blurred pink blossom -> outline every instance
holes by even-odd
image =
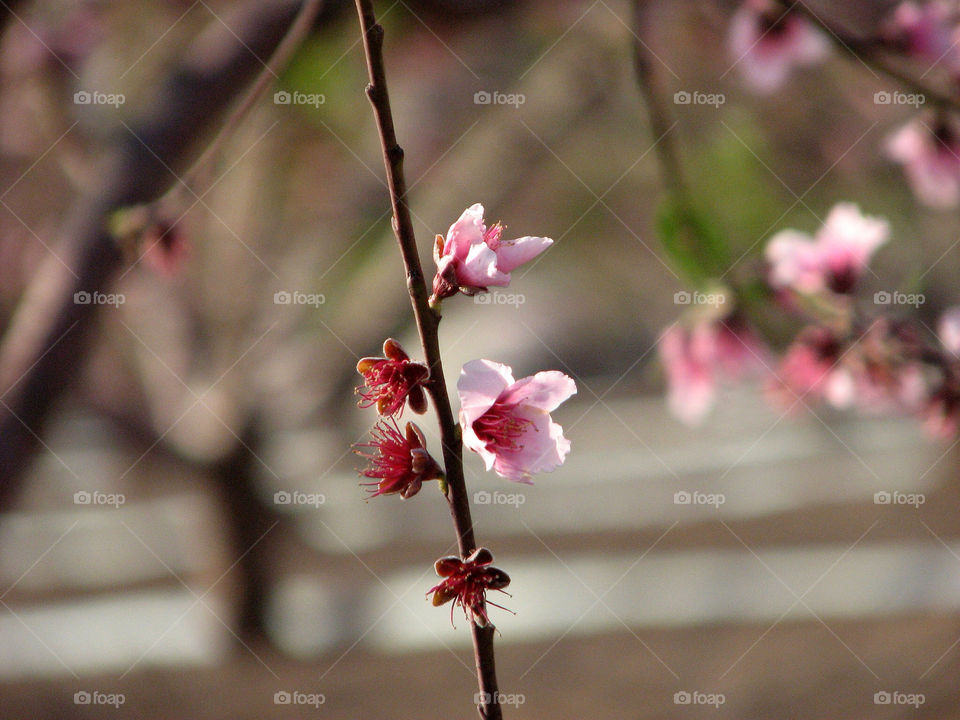
[[[780,4],[766,0],[745,0],[732,18],[729,30],[728,47],[746,82],[757,92],[770,93],[782,86],[792,71],[798,67],[811,65],[820,61],[828,54],[829,42],[808,20],[797,13],[784,9]]]
[[[930,127],[920,119],[914,119],[890,136],[886,143],[887,154],[894,160],[902,165],[912,190],[920,201],[929,206],[940,208],[955,207],[960,201],[960,137],[945,121],[937,123],[935,127]]]
[[[553,470],[563,462],[570,449],[570,442],[563,435],[561,426],[553,422],[550,413],[577,391],[573,379],[558,371],[547,371],[515,381],[509,366],[487,360],[473,360],[464,365],[457,385],[461,403],[460,418],[464,445],[482,457],[488,470],[493,469],[502,477],[519,482],[530,483],[533,473]]]
[[[711,319],[700,321],[688,328],[676,322],[661,335],[658,351],[666,374],[668,388],[667,397],[668,406],[673,415],[689,425],[699,424],[714,405],[718,382],[738,380],[761,369],[765,364],[767,352],[762,343],[750,329],[741,327],[733,328],[725,322]]]
[[[806,397],[823,398],[836,407],[848,407],[853,394],[852,380],[847,372],[838,369],[842,348],[840,340],[828,329],[818,326],[809,326],[801,331],[786,351],[768,388],[771,399],[775,405],[791,407]]]
[[[835,408],[843,410],[855,408],[866,413],[894,412],[903,413],[917,412],[925,404],[928,391],[924,370],[916,355],[919,345],[912,326],[878,318],[863,332],[853,337],[840,337],[831,330],[820,326],[809,326],[801,331],[785,353],[777,372],[777,385],[772,388],[773,400],[792,405],[808,396],[812,399],[822,399]]]
[[[902,2],[895,9],[883,29],[884,39],[891,45],[932,66],[938,65],[955,75],[960,71],[960,48],[957,44],[957,31],[956,14],[949,4],[938,0],[933,0],[920,4],[913,2]]]
[[[883,219],[862,215],[857,206],[851,203],[838,203],[830,212],[820,230],[812,237],[802,232],[788,229],[777,233],[767,244],[765,255],[770,265],[770,284],[777,289],[789,288],[802,293],[813,293],[825,289],[840,293],[850,292],[875,251],[888,240],[889,224]]]

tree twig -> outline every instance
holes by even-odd
[[[216,156],[226,142],[277,79],[277,75],[287,64],[310,30],[323,4],[323,0],[304,0],[302,8],[286,34],[252,85],[221,126],[214,138],[190,168],[184,175],[184,183],[188,185],[197,184],[199,194],[206,181]],[[174,188],[186,190],[181,184]]]
[[[468,496],[463,471],[461,434],[452,410],[443,373],[438,333],[439,315],[429,306],[427,289],[406,197],[406,186],[403,169],[403,151],[397,142],[387,89],[382,51],[384,30],[377,22],[371,0],[356,0],[370,82],[366,90],[374,112],[382,149],[393,213],[392,223],[405,268],[407,285],[426,363],[430,370],[428,390],[434,402],[439,421],[447,490],[446,496],[457,536],[460,555],[464,559],[476,548]],[[492,626],[481,628],[471,621],[475,658],[481,701],[478,708],[482,717],[488,720],[502,719],[495,669]]]

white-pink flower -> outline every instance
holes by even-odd
[[[945,121],[932,128],[918,118],[904,126],[888,138],[885,148],[889,157],[902,165],[908,181],[914,193],[921,202],[931,207],[942,208],[955,207],[960,201],[960,137]]]
[[[533,474],[554,469],[563,462],[570,449],[570,441],[564,438],[561,426],[553,422],[550,413],[576,392],[576,385],[570,377],[559,371],[546,371],[515,381],[510,366],[479,358],[464,364],[458,383],[458,391],[461,403],[460,418],[464,445],[482,457],[488,470],[493,469],[502,477],[519,482],[530,483]]]
[[[822,60],[828,54],[829,42],[808,20],[797,13],[785,10],[780,4],[764,0],[746,0],[731,19],[728,41],[729,50],[745,80],[756,92],[770,93],[782,85],[794,68],[813,64]]]
[[[445,238],[437,236],[434,251],[437,270],[433,285],[432,303],[462,291],[468,294],[485,291],[490,286],[507,286],[511,278],[510,273],[518,266],[532,259],[548,248],[553,242],[551,238],[530,236],[507,240],[502,239],[502,226],[498,223],[488,228],[484,221],[484,207],[478,203],[467,208],[456,222],[451,225]]]
[[[850,292],[876,250],[888,240],[889,226],[885,220],[861,214],[857,206],[851,203],[838,203],[830,212],[820,229],[813,238],[802,232],[788,229],[777,233],[767,244],[765,256],[770,265],[770,284],[777,289],[789,288],[804,293],[812,293],[827,289],[839,293]]]
[[[725,321],[703,320],[688,328],[676,323],[663,333],[658,348],[667,379],[667,401],[670,412],[688,425],[698,425],[713,406],[718,383],[722,381],[735,381],[750,373],[754,373],[763,367],[767,353],[760,340],[747,328],[731,328]]]

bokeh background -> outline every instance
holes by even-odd
[[[880,146],[915,108],[876,105],[873,93],[898,87],[841,51],[762,98],[745,88],[724,42],[733,3],[652,3],[641,25],[627,1],[402,2],[376,4],[386,31],[387,74],[421,251],[429,269],[431,240],[475,201],[514,235],[550,235],[557,243],[486,305],[462,296],[447,300],[440,332],[449,382],[468,359],[484,357],[510,364],[518,376],[559,369],[577,379],[579,394],[555,414],[574,446],[566,465],[530,486],[511,485],[466,458],[477,535],[512,578],[511,597],[492,598],[517,614],[496,610],[498,675],[513,718],[955,717],[960,663],[960,490],[954,446],[928,440],[912,419],[843,415],[812,404],[785,416],[752,384],[726,390],[703,426],[689,429],[667,414],[655,341],[684,309],[673,298],[683,284],[658,245],[654,218],[663,190],[649,114],[633,72],[637,39],[649,50],[687,179],[729,246],[735,277],[757,272],[764,239],[786,226],[813,232],[834,202],[847,199],[892,222],[893,240],[877,255],[870,289],[921,288],[926,301],[917,311],[929,324],[956,299],[957,213],[921,209]],[[426,601],[434,559],[455,549],[445,500],[430,486],[408,502],[389,496],[365,502],[350,445],[365,438],[374,414],[355,407],[355,362],[393,335],[418,355],[388,203],[353,4],[331,2],[285,71],[222,146],[207,182],[176,198],[171,208],[191,252],[178,271],[165,276],[134,252],[109,286],[124,302],[100,307],[88,351],[74,357],[72,386],[57,398],[28,470],[0,511],[0,718],[380,718],[473,717],[474,674],[466,620]],[[0,313],[8,338],[46,276],[74,266],[70,213],[103,182],[105,156],[144,117],[164,117],[160,89],[204,32],[236,43],[247,3],[212,0],[113,2],[5,2],[0,64]],[[868,30],[890,3],[844,7],[845,21]],[[721,106],[675,105],[671,95],[681,90],[722,93]],[[877,505],[876,491],[923,493],[920,507]],[[676,492],[720,493],[723,504],[678,505]],[[877,703],[875,692],[923,695],[919,707]],[[80,91],[124,95],[122,105],[77,103]],[[313,105],[276,102],[275,91],[323,97]],[[116,504],[77,504],[83,493],[114,494]],[[314,304],[279,304],[283,292],[317,296]],[[436,427],[429,416],[419,423],[437,450]]]

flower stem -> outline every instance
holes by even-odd
[[[384,30],[376,21],[372,0],[356,0],[369,76],[366,92],[372,105],[381,143],[393,214],[392,225],[400,250],[406,273],[407,285],[426,363],[430,371],[427,388],[434,402],[438,416],[446,481],[446,495],[457,537],[460,558],[466,558],[476,547],[462,461],[462,445],[460,431],[452,410],[443,373],[438,332],[440,314],[430,307],[428,290],[423,273],[407,200],[403,164],[404,153],[396,138],[386,82],[382,50]],[[495,668],[492,627],[481,628],[470,622],[481,701],[478,707],[481,717],[487,720],[500,720],[501,715]]]

